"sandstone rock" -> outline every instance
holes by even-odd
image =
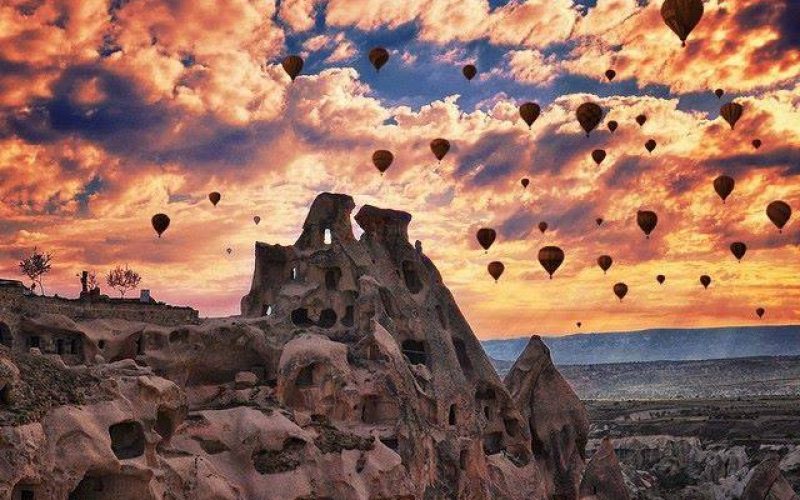
[[[533,454],[544,476],[547,494],[564,498],[576,498],[581,472],[584,466],[586,446],[589,428],[588,416],[583,405],[552,363],[549,350],[538,336],[532,336],[526,348],[514,364],[506,377],[505,382],[516,405],[526,418],[533,442]]]
[[[250,372],[246,372],[238,372],[235,377],[235,385],[237,389],[241,389],[248,388],[252,387],[256,385],[258,381],[258,377],[254,373]]]
[[[780,461],[776,458],[768,458],[754,468],[741,496],[741,500],[796,500],[799,498],[783,475],[780,468]]]
[[[613,444],[607,436],[586,465],[580,485],[579,494],[580,498],[592,498],[598,500],[626,500],[630,498],[619,462],[614,451]]]

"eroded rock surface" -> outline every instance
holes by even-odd
[[[325,193],[315,199],[296,244],[287,246],[256,243],[252,288],[242,299],[242,316],[206,320],[178,326],[132,321],[110,315],[31,314],[8,304],[0,309],[0,319],[14,338],[30,343],[0,352],[0,497],[35,499],[94,498],[147,499],[491,499],[575,498],[583,465],[586,426],[584,410],[540,346],[533,342],[509,378],[510,393],[499,379],[432,262],[408,239],[409,213],[364,206],[354,218],[365,231],[358,240],[353,236],[350,217],[355,205],[349,196]]]

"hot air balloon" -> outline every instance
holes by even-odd
[[[620,283],[616,283],[613,287],[613,290],[614,294],[618,297],[621,302],[623,299],[626,295],[628,291],[628,287],[625,283],[619,282]]]
[[[548,224],[545,222],[543,221],[538,224],[538,227],[541,233],[545,233],[545,232],[548,228]]]
[[[381,175],[389,168],[392,163],[394,159],[393,155],[390,151],[386,150],[375,150],[372,156],[372,161],[374,165],[379,171]]]
[[[755,139],[751,142],[752,146],[756,149],[758,149],[761,147],[762,143],[763,142],[759,139]]]
[[[607,71],[606,69],[605,75],[608,80],[611,81],[615,78],[616,74],[616,71],[612,69],[608,69]]]
[[[543,268],[547,271],[551,280],[553,275],[563,262],[565,256],[563,250],[555,246],[547,246],[540,249],[538,253],[538,259]]]
[[[742,242],[735,242],[730,245],[730,250],[735,257],[739,262],[743,258],[747,250],[746,244]]]
[[[743,106],[734,102],[730,102],[725,104],[721,107],[720,112],[721,116],[729,123],[732,130],[734,129],[737,121],[741,118],[743,111]]]
[[[498,261],[493,261],[488,264],[487,269],[489,273],[495,281],[497,284],[497,282],[504,271],[505,267],[503,263]]]
[[[765,309],[762,307],[758,307],[755,312],[759,318],[762,318],[765,313]]]
[[[160,238],[163,232],[169,227],[170,223],[170,219],[167,215],[162,213],[158,213],[151,218],[151,222],[152,226],[157,233],[159,238]]]
[[[519,108],[519,113],[521,117],[524,121],[530,128],[539,116],[541,112],[541,108],[537,103],[531,102],[524,102]]]
[[[578,321],[577,323],[576,321],[576,326],[579,328],[581,328],[582,324],[582,322]]]
[[[489,228],[480,228],[477,232],[476,236],[479,243],[482,248],[488,253],[488,250],[496,239],[496,230]]]
[[[613,262],[612,258],[610,256],[606,255],[601,255],[597,260],[598,266],[603,270],[605,275],[607,271],[611,266]]]
[[[450,144],[448,140],[442,138],[438,138],[431,141],[430,148],[433,153],[438,160],[441,161],[450,149]]]
[[[699,22],[703,14],[703,0],[665,0],[661,8],[661,15],[666,25],[678,36],[682,43],[682,47],[686,45],[686,39]]]
[[[719,88],[714,91],[715,94],[718,98],[719,100],[724,94],[724,90],[720,88]]]
[[[587,101],[579,106],[576,111],[576,116],[581,126],[586,132],[587,138],[594,127],[595,129],[602,119],[603,114],[602,109],[599,105]]]
[[[597,226],[601,226],[603,224],[604,220],[602,217],[599,217],[595,219]]]
[[[645,144],[645,148],[651,153],[656,148],[657,144],[655,140],[653,139],[649,139]]]
[[[613,133],[618,127],[618,122],[613,120],[612,120],[608,122],[607,126],[609,130]]]
[[[261,219],[261,217],[257,215],[253,217],[254,224],[255,223],[257,225],[260,223]]]
[[[646,123],[647,119],[646,115],[642,114],[639,114],[635,119],[636,122],[641,126],[642,126]]]
[[[368,55],[368,57],[371,63],[375,68],[377,72],[388,62],[389,56],[389,52],[385,48],[381,47],[376,47],[371,49]]]
[[[520,182],[524,190],[525,189],[529,186],[530,180],[527,178],[522,178]]]
[[[468,81],[472,80],[477,73],[477,69],[476,68],[473,64],[468,64],[463,67],[462,72],[464,76]]]
[[[285,71],[290,77],[293,82],[302,70],[304,63],[303,59],[297,55],[288,55],[282,62],[282,66]]]
[[[710,276],[706,275],[702,275],[699,280],[705,289],[707,289],[711,282],[711,280]]]
[[[659,274],[656,278],[657,282],[661,285],[665,282],[665,278],[666,279],[664,275]]]
[[[226,251],[228,255],[229,253],[229,256],[232,252],[233,251],[232,248],[227,248]]]
[[[216,206],[221,199],[221,194],[218,192],[210,192],[208,196],[209,199],[214,206]]]
[[[721,175],[714,179],[713,184],[715,190],[720,197],[724,203],[726,199],[731,193],[735,186],[735,180],[729,176],[725,175]]]
[[[650,234],[655,228],[658,222],[658,218],[656,213],[652,211],[646,210],[641,210],[637,212],[637,223],[648,239]]]
[[[783,228],[790,218],[792,211],[790,206],[783,201],[778,200],[770,203],[767,207],[766,212],[768,217],[779,230],[781,233]]]
[[[596,149],[592,151],[591,155],[593,159],[597,165],[600,165],[603,160],[605,159],[606,155],[606,154],[605,150],[601,149]]]

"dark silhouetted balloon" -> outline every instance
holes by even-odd
[[[732,192],[735,186],[735,180],[729,176],[725,175],[721,175],[714,179],[713,184],[714,188],[716,192],[720,197],[724,203],[727,198]]]
[[[665,275],[659,274],[656,278],[657,282],[661,285],[664,283],[666,278]]]
[[[703,13],[703,0],[665,0],[661,8],[661,15],[666,25],[678,36],[682,43],[682,47],[686,45],[686,40],[691,32],[701,20]]]
[[[563,262],[565,255],[563,250],[555,246],[547,246],[540,249],[538,253],[538,259],[543,268],[547,271],[551,280],[553,275]]]
[[[375,68],[378,72],[388,61],[389,57],[389,52],[385,48],[381,47],[376,47],[371,49],[368,55],[368,57],[371,63]]]
[[[768,217],[779,230],[781,233],[783,228],[790,218],[792,213],[791,207],[783,201],[778,200],[770,203],[767,207],[766,212]]]
[[[379,171],[381,175],[389,168],[392,163],[394,159],[393,155],[390,151],[386,150],[376,150],[372,156],[372,161],[374,165]]]
[[[303,59],[299,56],[295,55],[291,55],[282,60],[282,65],[284,70],[290,77],[293,82],[298,75],[299,75],[302,70],[304,63]]]
[[[519,113],[521,117],[524,121],[530,128],[537,119],[541,112],[541,108],[537,103],[531,102],[524,102],[519,108]]]
[[[642,126],[646,123],[647,119],[646,115],[642,114],[639,114],[635,119],[636,122],[641,126]]]
[[[602,119],[603,113],[601,107],[594,103],[588,102],[580,105],[576,111],[576,116],[581,126],[585,131],[588,138],[591,131],[596,128]]]
[[[641,210],[637,212],[637,223],[648,239],[650,234],[655,228],[658,222],[658,218],[656,213],[652,211],[646,210]]]
[[[735,242],[730,245],[730,249],[734,256],[739,262],[743,258],[747,250],[746,244],[742,242]]]
[[[497,261],[493,261],[488,264],[487,268],[489,273],[496,282],[497,282],[503,273],[505,268],[504,263]]]
[[[724,90],[719,88],[714,91],[714,92],[717,97],[720,98],[724,95]]]
[[[582,322],[578,321],[577,323],[576,321],[576,326],[579,328],[581,328],[582,324]]]
[[[724,120],[729,123],[732,130],[734,129],[737,121],[741,118],[743,111],[743,106],[739,104],[734,102],[730,102],[723,105],[720,110],[720,113]]]
[[[159,238],[160,238],[163,232],[169,227],[170,223],[170,219],[167,215],[162,213],[159,213],[154,215],[151,219],[151,223],[154,229],[157,233]]]
[[[762,143],[763,142],[759,139],[755,139],[751,142],[752,146],[756,149],[758,149],[761,147]]]
[[[477,232],[476,236],[479,243],[482,248],[488,252],[488,250],[496,239],[496,230],[489,228],[480,228]]]
[[[257,225],[260,223],[261,219],[261,217],[257,215],[253,217],[254,224],[255,223]]]
[[[228,255],[229,253],[229,256],[232,252],[233,251],[232,248],[227,248],[226,251]]]
[[[604,220],[602,217],[599,217],[595,219],[597,226],[601,226],[603,224]]]
[[[609,130],[613,133],[618,127],[618,122],[613,120],[612,120],[608,122],[607,126]]]
[[[711,280],[710,276],[706,275],[702,275],[699,280],[705,289],[707,289],[711,282]]]
[[[755,312],[759,318],[761,318],[763,317],[765,313],[765,309],[762,307],[758,307]]]
[[[656,148],[657,144],[655,140],[653,139],[649,139],[645,144],[645,148],[651,153]]]
[[[442,138],[438,138],[431,141],[430,148],[433,153],[438,160],[441,161],[450,149],[450,144],[448,140]]]
[[[598,266],[603,270],[605,275],[607,271],[611,266],[613,262],[612,258],[610,256],[606,255],[601,255],[597,260]]]
[[[468,64],[463,67],[462,72],[464,76],[468,81],[473,79],[476,75],[477,74],[477,70],[475,66],[471,64]]]
[[[531,181],[527,178],[522,178],[520,182],[522,186],[524,189],[527,188],[530,182]]]
[[[538,227],[541,233],[545,233],[545,232],[548,228],[548,223],[543,221],[538,224]]]
[[[591,155],[593,159],[597,165],[600,165],[603,160],[605,159],[606,155],[606,151],[602,149],[596,149],[592,151]]]
[[[607,71],[606,69],[605,75],[608,80],[611,81],[615,78],[616,74],[616,71],[612,69],[608,69]]]
[[[213,192],[209,193],[208,198],[213,205],[216,206],[221,199],[221,194],[218,192]]]
[[[613,285],[613,290],[614,294],[618,297],[621,302],[628,292],[628,286],[624,283],[620,282]]]

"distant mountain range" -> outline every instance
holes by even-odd
[[[692,329],[657,329],[628,332],[581,334],[560,337],[542,336],[543,340],[550,350],[554,361],[557,365],[582,365],[612,363],[657,361],[671,360],[676,361],[739,358],[765,356],[785,356],[800,355],[800,325],[780,326],[704,328]],[[489,357],[502,361],[515,361],[528,342],[528,336],[509,339],[482,341],[483,346]]]

